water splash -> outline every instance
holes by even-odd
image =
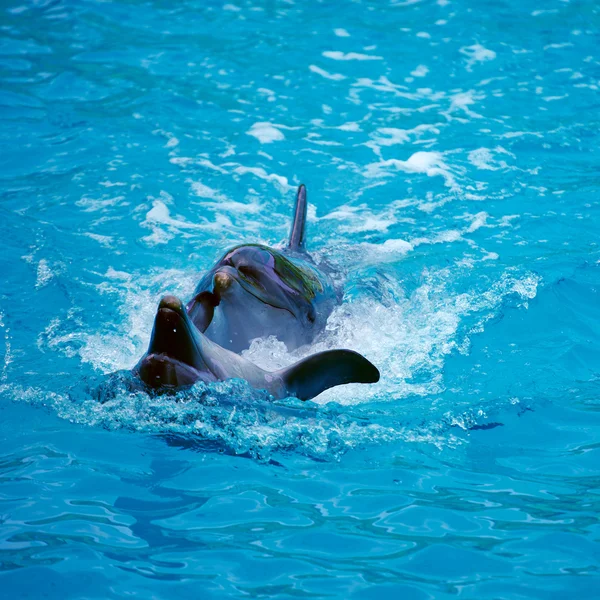
[[[438,447],[455,446],[463,441],[454,431],[460,423],[474,424],[487,418],[484,409],[473,418],[474,407],[460,408],[456,414],[430,400],[445,390],[444,369],[448,356],[467,352],[471,340],[507,303],[523,305],[536,295],[539,276],[508,272],[484,289],[456,292],[458,269],[425,270],[412,282],[400,282],[379,268],[373,271],[369,259],[364,260],[369,277],[354,273],[347,282],[344,301],[330,316],[325,330],[312,345],[289,353],[284,344],[273,338],[255,340],[243,356],[267,370],[279,369],[315,352],[342,347],[359,351],[377,365],[383,375],[379,384],[367,386],[355,384],[329,389],[307,405],[291,399],[279,403],[239,381],[197,386],[172,396],[155,397],[128,385],[126,379],[110,377],[98,402],[98,387],[86,387],[87,392],[48,394],[40,390],[14,393],[33,402],[51,406],[60,417],[90,426],[188,436],[217,443],[228,451],[266,459],[279,452],[294,451],[314,458],[335,460],[351,448],[402,440],[426,442]],[[138,277],[112,270],[106,273],[107,281],[98,285],[100,293],[119,299],[120,327],[80,332],[79,357],[104,373],[131,367],[145,349],[156,307],[156,290],[175,280],[181,295],[190,294],[196,278],[190,274],[168,271],[155,273],[142,287]],[[63,325],[57,320],[45,334],[48,347],[72,354],[71,338],[66,339]],[[373,417],[373,406],[381,406]]]

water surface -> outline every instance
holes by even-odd
[[[0,369],[0,584],[7,598],[520,598],[595,598],[600,588],[600,418],[599,85],[600,10],[594,1],[502,2],[431,1],[326,3],[266,0],[262,2],[5,0],[0,7]],[[383,372],[380,384],[332,389],[308,404],[291,399],[277,402],[237,381],[196,388],[172,400],[114,388],[102,404],[91,394],[110,372],[135,365],[148,342],[157,299],[167,292],[189,297],[200,275],[230,246],[243,241],[282,244],[288,232],[295,187],[307,184],[310,206],[308,249],[336,264],[345,283],[345,299],[314,346],[290,354],[276,339],[258,340],[245,355],[273,370],[316,350],[344,346],[364,353]]]

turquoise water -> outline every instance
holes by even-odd
[[[3,0],[0,9],[0,358],[0,596],[8,598],[470,598],[475,599],[596,598],[600,587],[600,238],[600,57],[600,8],[595,1],[467,2],[463,0],[329,3],[282,1],[247,2]],[[383,373],[379,385],[337,387],[305,405],[292,399],[276,402],[236,381],[195,388],[177,399],[153,398],[116,386],[102,404],[93,397],[110,372],[134,366],[148,342],[157,299],[168,291],[188,299],[201,274],[231,245],[245,241],[280,245],[287,235],[295,186],[304,181],[311,202],[308,249],[338,266],[345,283],[345,297],[313,348],[289,354],[276,339],[258,340],[245,355],[270,369],[290,363],[312,350],[343,346],[363,352]]]

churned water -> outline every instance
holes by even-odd
[[[431,599],[596,598],[600,595],[600,55],[600,7],[596,1],[357,1],[344,3],[288,0],[179,1],[3,0],[0,7],[0,284],[0,595],[4,598],[333,598]],[[197,387],[174,398],[153,398],[116,383],[99,403],[95,391],[111,372],[135,365],[148,341],[157,300],[167,291],[188,298],[200,275],[231,245],[248,240],[280,245],[287,236],[295,187],[302,181],[309,187],[309,250],[337,265],[345,284],[344,300],[313,347],[291,354],[275,339],[258,340],[245,355],[271,369],[318,349],[347,346],[365,354],[383,373],[379,385],[336,388],[305,404],[293,399],[275,402],[239,381]]]

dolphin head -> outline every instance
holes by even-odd
[[[246,293],[251,295],[263,303],[288,312],[298,320],[314,321],[314,309],[311,303],[319,293],[323,291],[323,286],[315,274],[309,267],[303,268],[293,263],[282,254],[272,249],[257,245],[247,245],[235,248],[224,256],[213,275],[213,286],[222,298],[231,287],[232,282],[236,281]]]
[[[155,319],[150,342],[147,352],[133,370],[136,375],[145,383],[152,388],[174,388],[192,384],[200,379],[206,381],[214,381],[215,377],[207,369],[202,356],[197,332],[186,312],[180,300],[174,296],[167,295],[160,301]]]
[[[314,324],[316,317],[315,301],[325,292],[324,285],[313,268],[298,261],[293,262],[276,250],[260,245],[245,245],[234,248],[226,253],[218,263],[201,281],[196,291],[196,295],[187,306],[188,313],[200,330],[206,330],[207,336],[228,348],[237,351],[247,348],[252,338],[275,335],[284,341],[303,329],[308,329]]]

